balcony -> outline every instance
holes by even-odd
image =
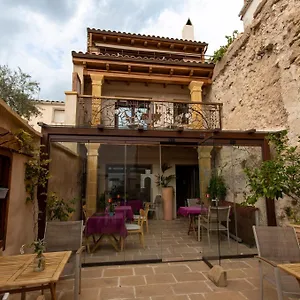
[[[128,129],[157,130],[207,130],[222,129],[221,114],[222,116],[222,103],[216,103],[193,102],[181,101],[171,101],[147,99],[125,98],[105,97],[97,98],[89,96],[81,96],[78,98],[77,113],[77,124],[80,126],[94,126],[101,125],[105,128]]]

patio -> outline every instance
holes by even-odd
[[[145,249],[142,248],[137,235],[129,235],[125,241],[125,248],[123,252],[117,252],[108,241],[103,241],[100,247],[93,253],[83,255],[83,263],[98,263],[120,261],[125,261],[127,262],[134,261],[162,259],[162,261],[199,260],[204,256],[214,256],[218,254],[218,247],[217,234],[213,233],[211,240],[211,247],[208,246],[206,232],[204,232],[203,240],[198,242],[192,231],[188,236],[188,227],[189,219],[182,217],[171,221],[155,220],[149,219],[149,233],[145,233]],[[251,248],[241,243],[238,243],[231,238],[229,249],[226,237],[220,239],[220,249],[221,255],[256,254],[257,252],[256,248]]]
[[[218,288],[207,278],[208,266],[202,261],[153,264],[100,267],[84,268],[82,272],[82,293],[80,299],[87,300],[131,299],[148,300],[192,300],[205,299],[210,300],[214,299],[233,300],[254,300],[259,299],[259,276],[256,259],[222,260],[221,265],[227,270],[228,278],[228,286],[225,288]],[[73,280],[60,282],[58,285],[58,300],[69,300],[73,299]],[[266,284],[264,290],[265,300],[270,300],[277,299],[276,290]],[[39,293],[30,293],[27,298],[29,300],[34,300]],[[10,299],[19,299],[20,295],[12,295]],[[46,300],[50,299],[49,294],[45,292]]]

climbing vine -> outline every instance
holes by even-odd
[[[237,37],[238,35],[238,30],[234,30],[232,34],[232,36],[225,36],[225,37],[227,40],[227,44],[223,46],[222,46],[217,50],[214,53],[212,59],[213,62],[215,63],[219,61],[220,61],[227,51],[229,47]]]
[[[15,133],[15,137],[19,144],[19,153],[25,154],[31,156],[31,159],[25,163],[25,178],[24,176],[26,193],[27,193],[26,202],[34,202],[37,186],[45,187],[50,176],[49,172],[48,167],[50,160],[45,156],[47,156],[42,150],[43,146],[35,147],[33,136],[24,130],[20,130]]]

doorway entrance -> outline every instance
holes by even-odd
[[[199,185],[199,169],[198,165],[176,165],[176,201],[177,205],[176,209],[178,210],[178,208],[182,206],[186,206],[186,200],[189,198],[199,198],[200,196]]]

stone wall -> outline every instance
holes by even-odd
[[[223,114],[223,123],[224,129],[246,129],[255,128],[261,130],[279,130],[283,128],[289,128],[291,141],[296,141],[300,125],[300,107],[299,103],[300,93],[300,0],[268,0],[262,2],[255,14],[255,18],[252,24],[230,47],[227,54],[216,66],[212,85],[207,91],[203,101],[212,102],[220,102],[224,103]]]
[[[245,130],[253,128],[258,130],[275,131],[288,128],[290,141],[295,143],[299,134],[300,120],[300,0],[263,0],[254,14],[255,18],[250,26],[238,38],[230,47],[227,53],[215,67],[212,86],[205,91],[204,102],[223,102],[223,128],[231,130]],[[249,163],[253,160],[260,160],[261,154],[256,151],[252,153],[233,151],[235,162],[242,161]],[[245,180],[231,180],[227,175],[228,179],[229,192],[234,189],[247,191]],[[223,172],[228,173],[230,162],[228,155],[228,150],[223,147],[219,154],[223,163],[229,162]],[[286,202],[278,200],[276,204],[281,209]],[[242,201],[241,194],[236,194],[237,203]],[[259,205],[263,214],[264,204],[263,199]],[[265,223],[263,215],[261,221]],[[278,214],[282,214],[278,208]],[[250,157],[254,154],[256,158]],[[242,167],[239,172],[242,174]]]

